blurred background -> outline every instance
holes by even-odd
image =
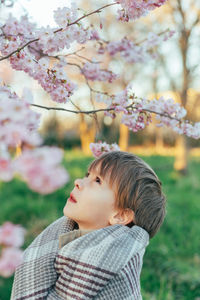
[[[45,110],[33,108],[42,114],[40,132],[44,140],[44,144],[60,146],[65,152],[65,158],[63,163],[70,174],[70,182],[63,188],[48,196],[39,195],[29,190],[23,181],[16,179],[9,183],[0,183],[0,201],[1,207],[0,224],[7,220],[17,224],[21,224],[27,229],[27,233],[24,248],[49,224],[62,215],[62,209],[73,186],[74,179],[85,174],[85,170],[93,158],[89,148],[89,143],[101,140],[110,143],[117,142],[122,150],[132,152],[142,157],[156,172],[163,183],[163,188],[168,200],[166,220],[158,235],[151,241],[144,258],[144,266],[141,276],[142,293],[145,300],[172,300],[177,299],[194,300],[200,300],[200,249],[199,228],[200,206],[200,141],[184,136],[179,136],[168,128],[158,128],[154,122],[144,130],[136,133],[129,131],[127,127],[120,123],[120,115],[115,119],[99,114],[93,117],[87,115]],[[111,61],[109,57],[103,61],[104,67],[108,67],[115,72],[121,74],[120,78],[112,84],[94,83],[93,88],[115,94],[123,89],[131,82],[135,93],[139,97],[144,97],[151,99],[160,97],[171,98],[185,107],[188,112],[186,118],[194,122],[200,122],[200,2],[193,0],[171,0],[164,6],[151,12],[148,16],[126,24],[118,22],[110,9],[102,11],[101,16],[91,16],[90,20],[99,31],[105,40],[116,40],[126,36],[139,43],[145,39],[150,31],[159,34],[168,28],[175,31],[174,36],[156,48],[156,57],[145,64],[139,63],[129,64],[116,59]],[[73,102],[82,110],[92,109],[94,104],[98,108],[104,108],[104,104],[97,103],[91,96],[90,91],[83,78],[72,65],[66,69],[68,76],[78,82],[79,90],[72,98],[72,102],[61,105],[52,101],[47,93],[32,79],[22,72],[17,72],[11,69],[8,62],[4,61],[0,63],[0,77],[21,96],[24,87],[29,87],[33,94],[34,103],[46,106],[74,109]],[[28,14],[31,21],[35,22],[40,26],[55,26],[53,19],[53,10],[66,5],[66,1],[59,1],[17,0],[15,1],[2,1],[5,5],[0,5],[0,19],[2,23],[10,11],[17,18],[24,14]],[[0,278],[0,300],[9,300],[13,277],[6,279]],[[89,2],[79,1],[77,5],[89,11],[99,7],[98,2],[93,0]],[[97,50],[88,44],[86,56],[92,58]],[[72,63],[76,62],[77,57],[70,58]],[[104,29],[100,30],[100,21]],[[82,55],[86,53],[83,48]]]

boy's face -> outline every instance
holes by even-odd
[[[111,225],[110,218],[114,215],[116,211],[115,206],[115,199],[114,190],[110,188],[108,178],[101,178],[97,166],[96,170],[89,171],[84,178],[75,180],[75,186],[71,193],[63,210],[64,215],[72,219],[78,223],[80,229],[99,229]]]

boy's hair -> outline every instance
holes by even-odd
[[[135,221],[128,224],[127,226],[131,227],[135,224],[145,229],[150,234],[150,238],[154,236],[162,224],[166,213],[165,204],[166,206],[166,199],[161,189],[161,182],[150,166],[137,156],[130,153],[119,151],[114,151],[105,153],[91,163],[89,167],[89,171],[96,169],[98,167],[100,170],[100,176],[108,178],[109,183],[111,188],[115,189],[116,207],[124,209],[129,208],[133,210],[135,215]]]

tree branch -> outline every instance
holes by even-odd
[[[32,106],[44,109],[49,110],[63,111],[78,114],[95,114],[100,112],[113,111],[116,109],[114,107],[101,109],[89,110],[88,111],[80,110],[76,111],[68,109],[53,107],[49,107],[43,106],[36,104],[31,104],[31,106]],[[173,117],[166,113],[161,113],[154,111],[153,111],[149,109],[141,109],[140,113],[141,112],[147,112],[159,115],[165,117],[170,118],[168,119],[176,120],[180,122],[181,122],[181,120],[177,118]],[[134,107],[134,103],[133,103],[126,107],[125,107],[127,110],[131,108],[134,109],[137,107]]]

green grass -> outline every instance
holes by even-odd
[[[144,262],[141,277],[142,294],[144,300],[195,300],[200,299],[200,242],[199,233],[200,199],[200,158],[194,158],[190,161],[188,174],[185,178],[173,171],[173,157],[167,157],[151,156],[143,159],[151,165],[158,175],[163,183],[163,188],[168,200],[167,205],[167,216],[163,225],[159,233],[151,240],[144,257]],[[26,184],[16,179],[9,183],[0,183],[0,206],[1,204],[0,225],[6,220],[21,224],[27,229],[27,233],[24,248],[33,240],[35,236],[45,228],[50,223],[62,215],[62,210],[68,196],[73,187],[74,178],[84,175],[87,167],[93,158],[84,156],[79,152],[66,152],[64,163],[70,174],[71,180],[65,187],[52,194],[47,196],[43,196],[31,191],[27,188]],[[0,277],[0,300],[9,300],[13,277],[6,279]]]

